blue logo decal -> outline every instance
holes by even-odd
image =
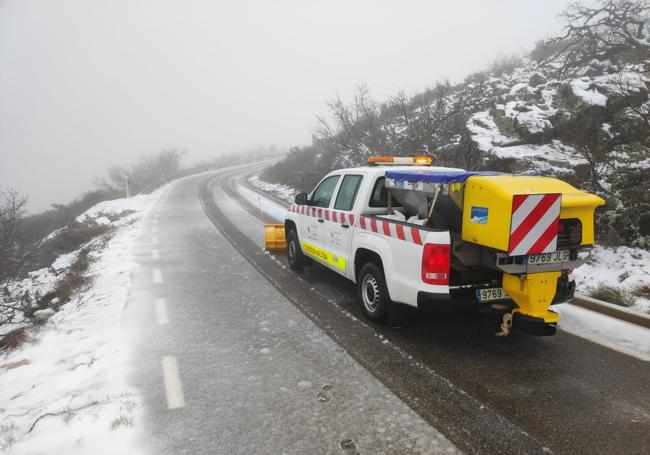
[[[487,224],[488,220],[488,208],[483,207],[479,207],[471,206],[471,213],[470,222],[478,224]]]

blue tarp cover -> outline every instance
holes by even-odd
[[[471,176],[478,175],[504,175],[500,172],[486,171],[474,171],[454,170],[430,169],[424,170],[420,169],[411,171],[386,171],[385,176],[398,182],[408,181],[412,183],[421,182],[437,184],[445,184],[457,182],[463,182]]]

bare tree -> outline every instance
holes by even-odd
[[[550,39],[548,43],[566,43],[551,59],[562,56],[563,63],[559,73],[563,73],[573,67],[577,67],[595,57],[608,55],[615,56],[617,51],[623,48],[634,49],[650,49],[650,5],[647,0],[600,0],[596,6],[587,6],[578,2],[573,3],[560,16],[565,22],[563,35]]]
[[[326,150],[335,152],[348,151],[354,163],[360,163],[367,159],[369,150],[381,145],[380,134],[379,109],[376,103],[371,100],[368,87],[363,84],[356,87],[352,103],[346,103],[338,96],[327,104],[334,123],[333,125],[324,117],[318,116],[315,132],[319,142]]]
[[[15,277],[22,267],[24,253],[21,249],[19,239],[19,227],[21,220],[25,213],[28,198],[17,190],[12,188],[0,189],[0,282]]]

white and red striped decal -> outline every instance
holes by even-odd
[[[561,203],[561,194],[536,194],[532,195],[513,195],[512,217],[509,244],[509,255],[517,255],[537,254],[556,251]]]
[[[423,245],[420,229],[413,227],[378,219],[361,216],[358,220],[360,228],[369,231],[411,243]],[[289,211],[308,216],[321,218],[341,224],[346,224],[353,227],[355,221],[354,214],[294,204],[289,207]]]
[[[408,226],[401,224],[375,218],[370,218],[362,216],[359,219],[359,225],[361,229],[372,231],[372,232],[405,241],[410,243],[414,243],[419,245],[423,245],[420,229],[415,227]]]

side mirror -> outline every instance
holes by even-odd
[[[307,205],[308,203],[308,194],[303,192],[296,195],[295,199],[295,203],[299,205]]]

